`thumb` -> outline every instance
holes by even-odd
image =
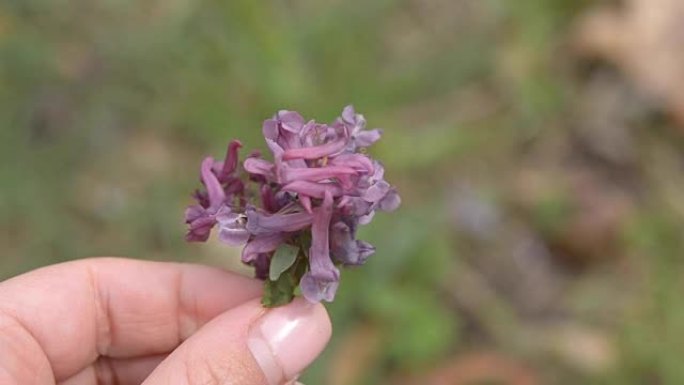
[[[278,385],[294,380],[321,352],[331,336],[331,324],[325,308],[320,304],[311,304],[299,298],[288,305],[272,309],[264,309],[256,299],[222,314],[204,326],[176,349],[152,372],[143,385],[177,384],[190,385],[198,384],[209,385]]]

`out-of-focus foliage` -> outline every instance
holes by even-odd
[[[238,256],[220,247],[184,243],[182,217],[203,154],[222,155],[230,138],[240,138],[248,148],[260,145],[260,122],[280,108],[294,109],[319,120],[330,120],[349,102],[368,117],[370,126],[385,128],[383,140],[370,151],[387,165],[388,179],[397,184],[405,203],[397,213],[381,215],[361,234],[379,249],[364,268],[345,272],[336,302],[330,306],[336,334],[327,352],[303,377],[309,384],[578,384],[684,384],[684,307],[680,293],[684,292],[684,131],[676,119],[682,88],[662,80],[662,73],[677,74],[678,39],[633,47],[629,41],[648,42],[660,24],[648,25],[649,0],[614,1],[540,0],[381,0],[377,1],[249,0],[5,0],[0,5],[0,273],[2,279],[46,264],[93,255],[125,255],[148,259],[193,261],[239,269]],[[677,1],[659,0],[658,15],[676,15]]]

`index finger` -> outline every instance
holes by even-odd
[[[34,367],[40,367],[40,360],[46,357],[57,380],[68,378],[96,360],[98,356],[119,357],[145,356],[169,352],[201,326],[220,313],[259,296],[262,285],[257,281],[210,267],[186,264],[153,262],[114,258],[95,258],[66,263],[43,268],[0,283],[0,329],[11,329],[5,325],[14,325],[27,333],[27,337],[3,342],[4,338],[13,338],[11,333],[0,333],[0,356],[20,353],[28,360],[36,360]],[[41,349],[34,354],[26,353]]]

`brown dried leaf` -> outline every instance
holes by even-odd
[[[627,0],[620,9],[605,7],[598,8],[581,20],[576,38],[577,46],[583,53],[598,56],[607,60],[618,66],[635,85],[659,103],[668,111],[684,126],[684,42],[684,2],[677,0]]]

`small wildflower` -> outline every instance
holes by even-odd
[[[242,261],[255,268],[255,276],[266,282],[263,301],[265,306],[278,306],[291,301],[298,285],[303,296],[311,302],[332,301],[335,297],[340,278],[339,266],[362,265],[376,250],[369,242],[356,239],[357,227],[369,223],[377,211],[393,211],[402,203],[396,189],[384,179],[384,166],[369,156],[366,149],[381,138],[382,130],[376,129],[366,130],[366,118],[347,105],[339,118],[329,125],[306,120],[298,112],[282,110],[263,123],[262,132],[273,159],[269,160],[254,152],[240,164],[237,154],[242,146],[239,141],[230,141],[224,161],[216,161],[210,157],[204,159],[200,168],[200,179],[204,188],[193,195],[197,203],[186,209],[185,220],[188,225],[186,240],[204,242],[209,238],[212,229],[216,228],[221,242],[234,246],[243,246]],[[274,271],[269,274],[274,257],[278,261]]]

